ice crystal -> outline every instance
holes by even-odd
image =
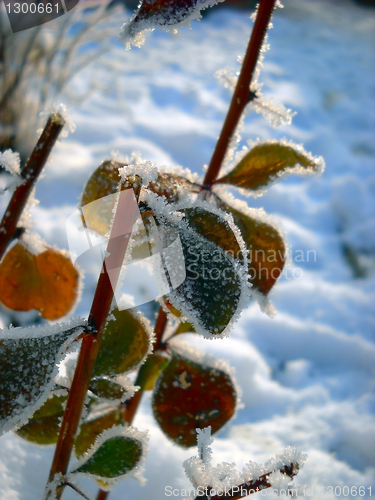
[[[212,441],[207,441],[210,437],[210,428],[207,428],[202,431],[196,430],[199,432],[198,439],[198,443],[199,455],[186,460],[183,464],[186,475],[197,490],[208,488],[217,492],[230,489],[234,492],[242,485],[247,485],[258,480],[263,476],[267,475],[267,480],[275,490],[287,489],[291,479],[289,475],[282,472],[288,469],[293,470],[293,476],[302,466],[308,456],[302,454],[299,448],[285,448],[282,453],[271,459],[264,464],[258,464],[254,462],[248,462],[240,473],[236,468],[235,463],[222,463],[215,466],[211,466],[211,450],[209,447]],[[203,458],[205,457],[209,456],[209,460]],[[201,449],[205,450],[203,455]]]
[[[130,164],[123,167],[119,168],[119,173],[121,177],[125,182],[130,177],[139,176],[141,180],[141,185],[145,186],[157,178],[158,171],[152,162],[148,161],[144,162],[140,161],[133,164]],[[135,188],[138,185],[133,184]]]
[[[8,172],[14,175],[19,175],[20,173],[20,158],[19,153],[15,152],[14,152],[10,149],[8,149],[1,153],[0,151],[0,165],[4,167]]]
[[[255,91],[256,97],[252,102],[253,107],[255,111],[259,114],[261,114],[270,121],[272,127],[276,128],[282,125],[290,125],[293,118],[297,113],[286,107],[280,103],[269,100],[265,100],[262,94],[259,89]]]

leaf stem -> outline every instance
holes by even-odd
[[[53,461],[49,477],[50,482],[57,473],[66,474],[87,391],[91,380],[104,329],[110,309],[121,268],[129,240],[129,234],[138,216],[138,209],[137,205],[139,197],[140,188],[135,194],[137,203],[129,204],[129,197],[120,195],[117,208],[113,223],[101,274],[98,281],[88,320],[88,334],[83,339],[72,384],[63,418]],[[61,498],[64,484],[57,489],[56,498]],[[121,191],[125,190],[123,185]]]
[[[63,484],[71,488],[76,492],[82,497],[86,500],[90,500],[91,499],[87,496],[74,485],[72,483],[65,481]]]
[[[0,259],[2,258],[8,246],[17,235],[20,228],[16,227],[37,180],[65,123],[64,117],[57,113],[50,116],[44,129],[29,159],[21,171],[22,184],[18,186],[13,194],[0,224]]]
[[[275,0],[260,0],[258,11],[252,33],[244,59],[242,67],[229,109],[219,138],[217,143],[210,163],[204,179],[202,189],[209,189],[217,177],[228,149],[229,144],[244,110],[249,101],[249,95],[250,87],[263,42],[271,17],[275,4]]]
[[[100,489],[98,492],[97,499],[95,500],[106,500],[109,493],[109,491],[105,491]]]

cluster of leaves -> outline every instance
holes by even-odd
[[[171,173],[159,173],[157,178],[144,188],[140,206],[146,230],[153,224],[160,229],[173,227],[179,234],[185,259],[186,280],[176,289],[163,298],[164,307],[173,318],[175,326],[169,337],[152,352],[153,335],[147,319],[135,310],[113,310],[108,319],[90,386],[85,415],[74,445],[77,458],[90,451],[86,462],[76,469],[77,473],[100,477],[110,486],[115,478],[123,477],[138,464],[141,458],[141,440],[123,435],[123,427],[127,422],[125,401],[134,394],[134,388],[129,389],[129,380],[122,378],[128,373],[138,369],[135,385],[142,391],[153,390],[152,404],[155,418],[166,436],[181,446],[193,446],[196,441],[196,429],[210,425],[214,434],[234,415],[237,398],[236,386],[230,374],[220,364],[200,362],[175,348],[170,338],[186,333],[199,333],[209,338],[221,337],[246,302],[241,302],[244,286],[253,288],[261,296],[267,296],[281,271],[284,261],[284,242],[274,227],[235,208],[213,192],[209,201],[201,202],[196,201],[197,184],[185,177]],[[215,183],[250,189],[264,188],[276,175],[299,165],[306,169],[315,170],[316,161],[288,145],[271,143],[256,146],[228,173]],[[67,389],[56,385],[45,402],[17,432],[23,438],[39,444],[56,443],[67,397]],[[112,161],[105,161],[91,176],[82,195],[82,206],[116,193],[121,179],[119,169],[126,165]],[[133,441],[134,447],[132,466],[127,463],[116,468],[111,447],[103,437],[109,428],[118,428],[119,435],[111,434],[111,439],[123,439],[122,447]],[[200,264],[206,261],[203,255],[219,255],[220,259],[213,259],[215,268],[227,275],[218,285],[217,277],[207,272],[193,277],[189,271],[190,248],[193,244],[196,253],[195,260]],[[267,261],[262,260],[247,262],[246,249],[263,259],[266,251],[273,250],[281,259],[268,264],[278,272],[270,280],[249,271],[248,266],[261,268]],[[91,212],[85,220],[88,227],[97,229],[99,233],[107,233],[113,207],[107,205],[105,210]],[[24,257],[25,249],[18,243],[5,257],[0,267],[0,277],[10,263],[17,270],[13,255]],[[29,290],[27,273],[19,274],[9,273],[14,279],[18,276],[24,277],[24,289]],[[137,234],[134,238],[133,254],[144,242]],[[18,369],[18,364],[8,359],[7,373]],[[53,341],[53,337],[44,337],[44,346]],[[39,384],[43,386],[45,374],[40,372]],[[113,465],[109,469],[107,459],[111,452]],[[34,263],[38,258],[45,259],[45,252],[33,258]],[[30,309],[34,305],[23,301]],[[49,280],[55,282],[56,278],[50,275]]]
[[[223,176],[213,181],[208,188],[186,176],[172,172],[160,172],[143,183],[138,204],[145,230],[132,234],[128,259],[138,259],[145,245],[152,254],[158,253],[171,290],[161,298],[161,314],[168,315],[169,327],[155,337],[147,319],[137,309],[121,310],[116,306],[108,315],[74,447],[78,462],[69,473],[69,482],[75,473],[96,478],[103,489],[109,489],[120,479],[137,471],[145,455],[145,436],[129,425],[134,415],[130,410],[136,392],[152,391],[152,405],[155,418],[165,435],[179,446],[190,447],[196,443],[196,430],[211,426],[213,434],[221,429],[235,413],[238,391],[229,370],[222,363],[182,350],[174,338],[186,333],[200,334],[209,339],[225,337],[252,295],[263,305],[283,268],[285,260],[285,245],[276,227],[230,195],[227,189],[236,188],[256,194],[287,173],[312,173],[320,169],[320,160],[312,157],[301,148],[284,142],[268,142],[255,145]],[[0,338],[0,363],[5,390],[1,397],[0,422],[4,430],[14,427],[22,438],[45,446],[57,442],[70,387],[56,378],[57,365],[85,328],[83,321],[69,329],[62,325],[58,331],[4,332]],[[37,309],[45,319],[57,319],[67,314],[76,299],[78,287],[78,273],[64,254],[50,248],[39,253],[31,250],[24,241],[20,241],[8,251],[0,265],[0,301],[13,310]],[[114,205],[107,201],[115,198],[129,165],[107,160],[97,168],[86,184],[81,200],[81,208],[105,199],[99,210],[85,210],[84,223],[89,230],[105,236],[111,227]],[[162,9],[163,2],[144,1],[129,25],[128,32],[134,35],[138,23],[155,17],[163,26],[170,13]],[[177,238],[182,249],[184,281],[173,287],[176,270],[166,250]],[[212,3],[192,1],[181,10],[177,1],[173,7],[185,20],[198,5],[206,7]],[[137,163],[133,169],[140,181],[148,169]],[[137,185],[133,177],[124,177],[130,187]],[[68,479],[58,477],[55,488],[64,483]],[[136,372],[134,386],[127,377]],[[42,351],[50,354],[42,358]],[[33,373],[31,383],[27,378]]]

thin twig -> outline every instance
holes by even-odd
[[[204,179],[202,189],[209,189],[217,177],[221,167],[233,135],[244,110],[249,101],[249,92],[251,83],[259,56],[262,45],[275,4],[275,0],[260,0],[260,2],[254,26],[237,84],[220,136],[217,143],[210,163]]]
[[[109,493],[109,491],[99,490],[96,500],[106,500]]]
[[[90,500],[90,498],[86,495],[74,485],[71,483],[67,481],[66,480],[63,484],[71,488],[76,492],[82,497],[86,500]]]
[[[35,148],[26,164],[22,170],[21,175],[23,182],[15,191],[10,201],[0,224],[0,259],[2,258],[8,246],[16,236],[18,230],[17,225],[23,211],[36,182],[65,123],[64,117],[57,113],[50,116],[42,134],[39,139]]]

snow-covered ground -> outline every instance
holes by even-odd
[[[289,445],[300,447],[309,457],[295,483],[307,485],[305,497],[324,499],[375,495],[375,317],[374,312],[375,268],[374,80],[373,76],[375,11],[355,6],[348,2],[327,3],[322,0],[285,0],[285,9],[277,11],[261,78],[264,94],[297,111],[292,125],[273,129],[263,116],[252,113],[247,117],[240,147],[250,140],[287,137],[313,153],[324,157],[327,167],[321,178],[289,178],[271,188],[263,197],[246,199],[251,207],[264,207],[280,224],[290,248],[290,260],[283,277],[274,289],[272,301],[278,311],[274,319],[264,315],[255,302],[243,313],[230,338],[213,342],[190,335],[189,343],[228,361],[235,369],[244,407],[238,411],[237,417],[215,440],[213,461],[236,462],[240,467],[250,460],[262,462]],[[214,77],[214,73],[226,66],[234,73],[240,68],[236,58],[244,52],[251,26],[249,13],[222,9],[213,12],[190,30],[182,29],[176,36],[156,31],[148,35],[144,46],[127,52],[120,46],[77,76],[69,90],[88,96],[83,103],[71,107],[71,115],[77,130],[57,146],[35,193],[41,203],[32,210],[38,232],[51,244],[67,249],[65,222],[74,209],[85,181],[95,167],[114,151],[123,155],[139,150],[143,158],[165,166],[183,165],[200,174],[209,160],[228,105],[229,93]],[[181,463],[197,452],[179,448],[165,438],[154,421],[147,395],[133,424],[141,430],[149,429],[151,437],[144,475],[148,482],[143,486],[133,478],[122,483],[109,495],[112,500],[165,498],[164,487],[189,488]],[[34,446],[11,433],[0,438],[0,498],[6,500],[39,499],[43,492],[54,448]],[[87,315],[95,284],[93,277],[87,274],[81,302],[74,314]],[[82,480],[82,487],[94,497],[95,483]],[[78,498],[75,492],[66,490],[64,499]],[[94,82],[100,89],[89,93]]]

